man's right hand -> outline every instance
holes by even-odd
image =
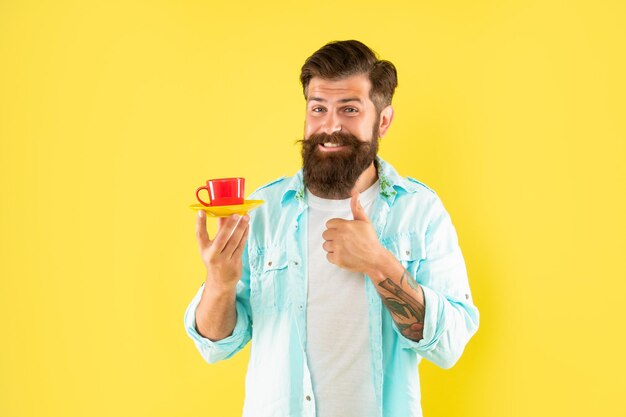
[[[199,209],[196,226],[196,234],[202,259],[207,269],[207,283],[213,286],[218,286],[224,289],[234,289],[242,273],[242,256],[249,230],[249,215],[240,216],[236,214],[226,218],[219,218],[217,234],[213,240],[210,239],[206,228],[206,213]]]

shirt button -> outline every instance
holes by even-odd
[[[297,267],[298,266],[298,262],[296,261],[294,261],[294,263]]]
[[[405,253],[407,254],[405,255],[410,255],[410,251],[407,250]]]
[[[311,397],[308,395],[305,397],[307,401],[311,401]]]
[[[269,261],[268,264],[268,266],[271,266],[272,265],[272,261]]]

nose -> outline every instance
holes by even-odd
[[[322,126],[322,131],[327,134],[332,134],[341,131],[341,125],[339,117],[333,112],[329,111],[324,119]]]

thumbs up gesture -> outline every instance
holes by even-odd
[[[379,241],[373,226],[359,201],[359,193],[354,189],[351,198],[351,208],[354,220],[348,220],[336,218],[329,220],[326,224],[327,229],[322,234],[324,241],[323,248],[327,253],[328,261],[342,268],[352,271],[365,273],[369,275],[371,271],[377,270],[377,265],[387,256],[386,251]]]

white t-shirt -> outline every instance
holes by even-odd
[[[324,241],[322,234],[326,229],[325,223],[332,218],[353,219],[349,200],[330,200],[317,197],[307,190],[308,212],[308,256],[307,335],[307,357],[311,373],[318,417],[378,416],[371,367],[371,359],[369,339],[368,307],[365,290],[365,278],[363,274],[342,269],[328,261],[322,245]],[[371,216],[372,205],[379,191],[378,181],[360,195],[360,201],[367,215]]]

